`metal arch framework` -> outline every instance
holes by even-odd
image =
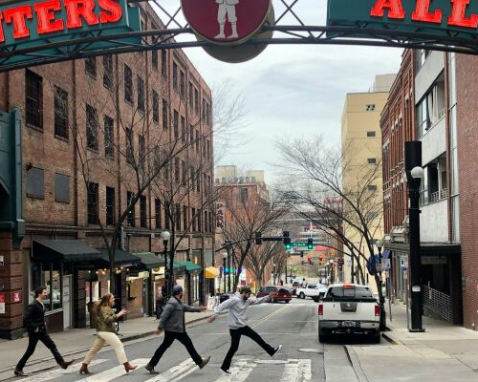
[[[274,36],[269,39],[252,39],[243,44],[255,45],[259,44],[326,45],[352,45],[406,48],[418,48],[470,54],[478,54],[478,37],[468,34],[465,39],[457,33],[451,31],[445,35],[438,36],[431,29],[417,28],[406,32],[399,30],[398,26],[391,25],[387,28],[362,22],[349,22],[332,26],[306,25],[298,11],[294,10],[299,0],[272,0],[277,14],[275,23],[264,25],[261,31],[274,31]],[[86,32],[61,42],[49,43],[47,39],[43,45],[23,47],[21,43],[13,47],[0,47],[0,72],[27,67],[107,54],[115,54],[145,51],[208,46],[213,44],[206,41],[198,41],[192,30],[183,19],[180,5],[171,10],[164,8],[160,0],[129,0],[130,3],[148,2],[158,14],[166,28],[161,30],[149,30],[137,32],[126,32],[104,35],[100,32]],[[109,41],[109,47],[93,50],[84,50],[93,44],[102,41]],[[127,42],[127,38],[139,38],[142,43]],[[27,57],[28,61],[18,63],[18,57]]]

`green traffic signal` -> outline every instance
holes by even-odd
[[[314,249],[313,248],[313,240],[312,238],[308,238],[307,243],[307,248],[310,250]]]
[[[292,246],[289,242],[289,244],[285,244],[284,247],[287,251],[288,250],[292,248]]]

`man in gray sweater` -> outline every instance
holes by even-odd
[[[230,348],[222,364],[221,369],[225,373],[230,374],[229,369],[231,365],[232,359],[239,347],[241,336],[244,335],[252,339],[267,352],[270,356],[274,356],[282,347],[282,344],[274,348],[265,342],[260,335],[247,325],[248,318],[247,315],[247,310],[250,305],[254,305],[269,301],[271,297],[267,296],[257,299],[248,299],[251,295],[251,289],[246,286],[241,288],[239,293],[233,296],[215,308],[214,315],[209,318],[208,322],[213,322],[223,310],[228,309],[228,325],[230,330],[231,342]]]
[[[185,312],[202,312],[206,310],[205,306],[195,308],[182,303],[183,289],[180,285],[173,286],[172,296],[167,303],[160,317],[158,327],[154,332],[157,336],[164,330],[165,332],[164,341],[158,348],[150,361],[144,368],[152,374],[158,374],[153,369],[159,362],[165,352],[172,344],[176,340],[180,341],[186,348],[194,362],[202,369],[209,362],[210,357],[202,358],[196,351],[190,338],[186,332],[185,325]]]

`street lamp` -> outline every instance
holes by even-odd
[[[410,204],[409,211],[409,230],[410,252],[411,295],[411,327],[408,331],[415,332],[421,332],[425,330],[422,327],[422,322],[421,307],[422,303],[421,298],[421,272],[420,243],[420,228],[419,211],[420,188],[421,180],[424,175],[424,168],[417,166],[406,172],[408,183]]]
[[[375,245],[377,247],[379,260],[378,265],[376,262],[376,272],[378,280],[377,286],[379,294],[380,316],[380,330],[385,331],[386,329],[386,323],[385,302],[385,298],[383,294],[382,286],[383,282],[382,275],[382,253],[381,251],[383,247],[383,242],[380,240],[376,240]]]
[[[329,260],[330,268],[330,284],[333,284],[334,279],[333,268],[334,264],[334,260],[332,259]]]
[[[223,275],[224,289],[224,293],[226,293],[227,287],[226,281],[227,283],[226,276],[226,267],[227,255],[228,257],[227,252],[223,252]]]
[[[164,259],[165,263],[164,264],[165,280],[166,290],[166,294],[165,298],[168,297],[169,289],[168,280],[167,259],[167,252],[168,244],[171,235],[169,231],[164,231],[160,234],[163,242],[164,248]]]
[[[275,267],[276,267],[275,263],[272,264],[273,268],[272,272],[273,274],[273,285],[276,285],[276,271]]]

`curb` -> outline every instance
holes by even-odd
[[[358,358],[353,350],[352,348],[351,350],[351,345],[345,345],[345,351],[359,382],[369,382],[364,373],[360,365]]]
[[[145,333],[133,334],[129,336],[120,337],[120,341],[123,343],[133,341],[138,339],[147,337],[154,336],[153,332],[151,330]],[[62,354],[65,358],[74,355],[81,353],[87,352],[90,347],[81,349]],[[37,359],[38,360],[28,362],[28,366],[34,366],[40,363],[47,361],[54,361],[50,356],[45,358]],[[191,320],[186,323],[186,326],[205,320],[209,319],[209,316],[205,317],[202,317]],[[0,374],[3,373],[14,370],[15,366],[10,366],[6,368],[0,369]],[[42,368],[41,370],[48,370],[56,367],[56,364],[51,367]],[[32,372],[36,372],[40,370],[35,370]]]

